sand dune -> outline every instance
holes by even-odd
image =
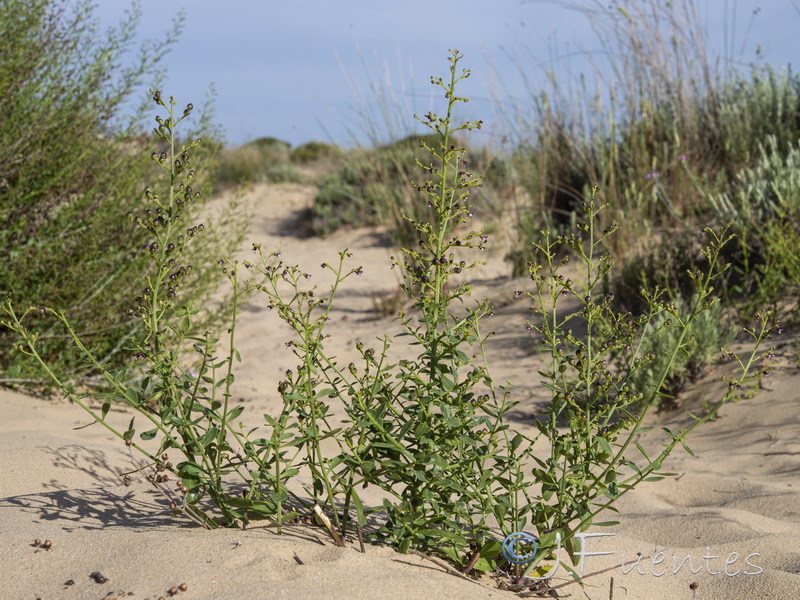
[[[497,581],[487,576],[478,582],[466,581],[415,555],[400,555],[379,546],[335,548],[321,530],[307,526],[291,527],[281,537],[265,529],[207,531],[168,513],[165,497],[142,479],[124,487],[119,476],[139,460],[99,425],[79,431],[71,429],[87,422],[80,410],[63,401],[43,400],[0,391],[0,550],[5,559],[0,578],[0,599],[166,598],[173,587],[177,598],[321,598],[331,599],[514,598],[514,593],[497,589]],[[620,500],[619,526],[589,531],[613,535],[587,539],[587,551],[610,554],[586,557],[584,590],[559,571],[552,582],[558,597],[643,600],[790,599],[800,595],[800,370],[779,353],[774,373],[753,397],[723,408],[720,418],[700,430],[690,444],[698,458],[677,451],[667,467],[679,476],[643,486]],[[305,238],[296,234],[313,189],[302,186],[259,186],[250,193],[257,210],[248,241],[283,250],[288,261],[300,263],[325,283],[318,265],[346,246],[354,252],[353,263],[363,265],[364,275],[348,282],[331,325],[329,350],[344,360],[357,339],[367,342],[397,329],[397,323],[376,316],[372,294],[396,290],[396,273],[387,268],[392,252],[378,228],[339,233],[327,239]],[[502,278],[507,271],[500,251],[487,254],[487,265],[471,275],[479,283],[477,293],[489,294],[499,306],[491,323],[498,330],[490,348],[495,379],[519,382],[513,392],[521,404],[513,415],[516,427],[529,428],[535,404],[546,399],[536,381],[533,348],[524,326],[528,307],[516,301]],[[275,387],[281,373],[296,362],[284,344],[286,332],[255,297],[246,304],[238,329],[243,364],[237,374],[237,396],[253,419],[279,406]],[[695,409],[722,388],[718,378],[728,366],[719,365],[682,395],[680,402]],[[676,428],[688,422],[680,411],[654,416],[653,422]],[[645,446],[657,447],[661,440],[658,427],[641,438]],[[124,422],[131,417],[123,410],[114,410],[111,417]],[[49,550],[33,542],[50,540]]]

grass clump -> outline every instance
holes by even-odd
[[[222,152],[214,180],[219,190],[243,184],[260,183],[303,183],[310,179],[316,179],[319,169],[328,170],[340,163],[344,154],[337,146],[320,142],[311,142],[292,148],[287,142],[266,136],[236,148],[227,149]]]
[[[706,46],[697,4],[691,0],[663,3],[652,0],[639,0],[621,5],[591,1],[572,8],[588,18],[603,44],[608,62],[598,69],[596,90],[582,78],[577,86],[564,85],[561,75],[551,74],[547,91],[531,91],[534,102],[508,114],[509,134],[515,146],[516,165],[529,198],[518,207],[517,239],[509,255],[515,275],[524,274],[526,263],[531,260],[530,247],[542,227],[567,229],[574,226],[575,216],[595,185],[600,188],[611,209],[599,217],[605,227],[614,222],[636,221],[638,230],[624,233],[611,242],[622,255],[633,256],[650,250],[640,242],[665,230],[694,232],[708,222],[723,227],[730,220],[742,219],[728,209],[723,220],[719,206],[729,199],[745,213],[744,204],[732,198],[772,185],[768,167],[754,174],[761,182],[749,192],[740,179],[764,160],[764,151],[774,157],[790,155],[799,135],[800,79],[790,70],[778,72],[768,67],[742,72],[734,69],[731,57],[714,57]],[[757,247],[742,247],[738,254],[730,246],[725,253],[736,269],[748,271],[746,287],[754,288],[756,272],[747,261],[759,252]],[[741,239],[736,244],[758,244],[755,238]],[[731,286],[742,283],[728,277]],[[742,313],[751,315],[750,305]],[[762,201],[752,198],[756,207]]]

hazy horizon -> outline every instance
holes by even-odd
[[[229,144],[236,145],[261,137],[276,137],[296,145],[313,140],[334,142],[343,145],[367,141],[357,114],[375,110],[371,119],[386,131],[394,127],[399,135],[413,127],[412,114],[428,110],[430,99],[429,77],[446,73],[448,48],[458,48],[465,56],[463,64],[474,74],[461,91],[471,99],[470,111],[491,126],[497,111],[496,95],[525,103],[521,71],[535,83],[544,79],[549,68],[568,78],[589,70],[589,59],[601,57],[600,46],[586,18],[556,2],[526,2],[499,0],[491,5],[477,0],[438,3],[409,0],[402,5],[352,0],[334,5],[320,0],[301,0],[290,3],[243,1],[223,4],[215,0],[196,0],[186,6],[185,30],[163,63],[168,74],[162,90],[183,102],[203,103],[212,84],[216,89],[216,117]],[[698,3],[711,45],[719,56],[731,55],[740,67],[756,60],[756,45],[762,45],[764,62],[781,68],[791,61],[800,47],[795,33],[800,17],[791,0],[758,1],[713,0]],[[141,0],[142,15],[139,40],[160,38],[183,6],[181,2]],[[116,24],[130,4],[113,0],[99,0],[95,13],[104,27]],[[370,86],[392,89],[395,94],[387,120]]]

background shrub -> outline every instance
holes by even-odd
[[[415,220],[422,219],[427,208],[420,200],[419,192],[415,189],[412,180],[418,177],[417,160],[427,165],[430,155],[422,143],[437,151],[440,141],[437,136],[430,135],[411,135],[393,143],[368,150],[361,149],[352,151],[346,156],[338,169],[320,180],[318,193],[311,208],[312,226],[317,235],[327,235],[344,226],[359,226],[379,223],[385,225],[394,244],[399,247],[414,246],[417,236],[414,228],[405,216]],[[506,194],[516,185],[516,173],[513,166],[505,156],[490,153],[486,148],[469,148],[466,154],[470,170],[485,173],[482,190],[475,192],[476,209],[481,210],[481,199],[486,200],[496,190]]]
[[[281,183],[291,181],[300,181],[302,177],[299,171],[290,164],[291,145],[287,142],[270,137],[262,137],[237,148],[227,149],[221,153],[214,180],[217,190],[248,183]]]
[[[145,44],[131,67],[121,67],[121,57],[130,49],[140,15],[134,6],[116,28],[101,34],[89,3],[82,3],[73,8],[64,0],[11,0],[0,3],[0,157],[0,294],[11,294],[18,304],[47,304],[67,312],[80,332],[109,365],[127,361],[126,341],[137,333],[137,326],[125,315],[138,291],[130,288],[144,266],[141,234],[119,217],[143,204],[142,192],[151,171],[147,138],[142,136],[145,105],[130,118],[128,108],[142,84],[156,81],[159,60],[175,41],[182,26],[179,18],[161,41]],[[71,350],[55,319],[42,315],[39,326],[41,354],[60,371],[82,376],[90,370]],[[40,379],[39,369],[13,349],[14,333],[0,326],[0,366],[3,384]],[[238,242],[237,236],[216,235],[191,256],[196,268],[209,264],[223,254],[228,254]],[[210,282],[209,269],[195,268],[186,286],[195,305],[206,306],[215,289]],[[205,135],[207,151],[194,157],[193,167],[208,163],[215,150],[215,134],[208,112],[199,118],[189,136]]]
[[[300,163],[306,163],[317,162],[325,160],[335,160],[341,158],[343,154],[342,149],[335,145],[322,142],[312,141],[294,148],[291,152],[291,158],[293,162]]]
[[[629,382],[632,388],[648,394],[656,387],[665,369],[667,374],[659,392],[668,396],[675,396],[685,385],[698,377],[705,366],[710,364],[719,357],[721,350],[733,341],[736,331],[724,317],[721,303],[716,302],[689,322],[688,318],[697,300],[696,294],[687,302],[679,294],[673,301],[675,313],[662,312],[653,319],[649,325],[654,334],[643,338],[640,348],[640,355],[648,358],[647,362],[632,372]],[[688,345],[668,364],[670,357],[669,352],[677,345],[683,321],[689,323],[685,335]],[[662,396],[657,396],[655,405],[663,404]]]
[[[518,275],[530,259],[531,242],[543,227],[566,229],[572,225],[576,208],[587,199],[596,185],[612,209],[603,216],[604,225],[632,220],[638,225],[611,242],[622,255],[642,252],[641,240],[663,229],[695,229],[721,215],[717,209],[720,199],[742,194],[741,174],[763,160],[759,149],[768,143],[768,152],[778,156],[789,151],[800,137],[800,80],[791,70],[779,71],[759,65],[745,72],[736,69],[731,56],[719,57],[705,44],[703,25],[698,15],[697,2],[686,0],[666,3],[649,0],[610,4],[594,0],[573,5],[576,10],[589,19],[605,46],[608,62],[597,67],[596,86],[583,76],[569,79],[573,74],[550,74],[545,90],[530,89],[533,102],[527,101],[505,113],[516,167],[529,196],[520,206],[517,222],[517,240],[509,256]],[[726,248],[729,260],[752,272],[747,253],[737,255]],[[762,186],[770,186],[770,172],[755,173]]]

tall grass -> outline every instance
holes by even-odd
[[[519,210],[517,243],[510,255],[515,273],[521,274],[530,257],[530,242],[543,226],[566,226],[593,186],[599,186],[605,199],[613,208],[605,218],[607,225],[615,220],[635,221],[638,226],[614,241],[615,249],[627,253],[646,252],[651,233],[667,230],[672,237],[693,229],[704,219],[725,220],[709,199],[730,193],[738,173],[757,162],[759,145],[773,135],[776,152],[785,152],[800,136],[800,79],[788,70],[779,72],[770,67],[738,70],[729,52],[715,53],[707,44],[705,30],[697,11],[699,3],[689,0],[664,3],[653,0],[634,0],[609,6],[600,2],[564,5],[588,17],[602,45],[608,62],[595,73],[596,86],[563,84],[570,74],[551,74],[546,89],[530,89],[530,98],[504,113],[509,136],[515,140],[518,165],[530,198]]]

